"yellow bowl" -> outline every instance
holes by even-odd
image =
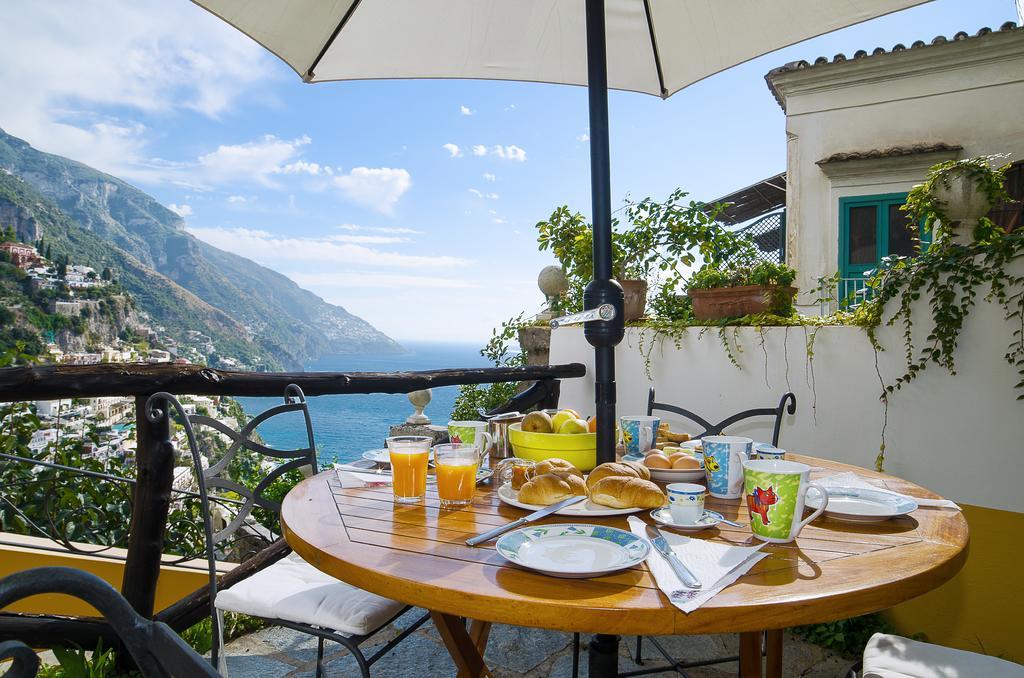
[[[516,457],[538,462],[551,458],[561,458],[571,463],[584,472],[591,470],[596,466],[596,433],[566,434],[542,433],[522,431],[520,422],[509,426],[508,435]]]

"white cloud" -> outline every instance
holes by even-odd
[[[509,112],[516,109],[516,105],[514,104],[510,104],[504,108],[504,112]]]
[[[0,92],[0,118],[5,129],[44,150],[66,155],[122,177],[150,181],[161,180],[160,163],[152,161],[148,152],[151,130],[131,117],[140,114],[171,114],[189,110],[214,119],[230,111],[246,92],[263,90],[254,86],[276,76],[272,57],[256,43],[192,3],[127,3],[116,0],[98,0],[88,3],[20,3],[16,10],[5,12],[0,43]]]
[[[506,219],[500,217],[496,217],[492,219],[493,223],[498,224],[504,224],[508,223]]]
[[[357,232],[370,232],[396,234],[423,234],[423,231],[405,227],[371,227],[354,224],[342,224],[336,227],[342,230]]]
[[[167,205],[168,209],[176,214],[180,217],[185,218],[193,215],[193,210],[191,206],[187,204],[177,205],[173,203]]]
[[[483,177],[486,181],[491,182],[495,182],[497,178],[495,174],[491,173],[483,173]]]
[[[412,185],[410,173],[403,168],[379,168],[355,167],[347,174],[334,177],[332,183],[351,201],[386,214],[392,214],[399,199]]]
[[[590,138],[589,133],[585,132],[576,137],[577,141],[582,142],[589,142]]]
[[[294,273],[289,276],[302,287],[339,288],[345,290],[353,288],[394,289],[476,289],[482,286],[471,281],[435,276],[424,276],[378,273],[354,272],[332,272],[328,273]]]
[[[304,136],[291,140],[285,140],[269,134],[256,141],[220,145],[216,150],[199,156],[195,165],[180,165],[175,172],[181,181],[189,181],[198,186],[219,185],[238,182],[254,182],[269,188],[279,188],[278,184],[272,177],[279,174],[312,173],[308,170],[315,166],[319,172],[319,165],[292,160],[301,152],[300,148],[311,143],[310,137]]]
[[[526,160],[526,152],[521,148],[515,145],[501,146],[503,145],[495,145],[492,149],[492,153],[503,159],[513,160],[518,162],[522,162]]]
[[[474,188],[471,188],[467,190],[475,196],[482,199],[484,196],[483,192],[479,190]]]
[[[208,243],[256,261],[272,263],[279,271],[281,265],[286,263],[307,265],[319,263],[333,266],[344,264],[367,266],[407,268],[432,268],[448,266],[461,266],[469,263],[466,259],[449,256],[409,255],[372,248],[360,244],[335,241],[336,236],[320,237],[290,237],[277,235],[264,231],[236,228],[188,228],[189,232]]]
[[[317,163],[312,163],[300,160],[295,162],[284,165],[274,170],[278,173],[285,174],[307,174],[315,176],[324,173],[332,173],[330,166],[322,166]]]
[[[462,151],[458,145],[451,143],[447,143],[442,146],[449,153],[451,158],[455,158],[462,157],[463,154]]]
[[[460,111],[461,115],[466,116],[471,116],[476,112],[464,105],[460,105]]]
[[[381,235],[352,235],[346,234],[344,235],[333,235],[326,238],[330,241],[337,242],[363,244],[391,244],[411,242],[409,237]]]
[[[497,144],[489,148],[483,145],[474,145],[471,150],[475,156],[484,156],[490,154],[494,155],[502,159],[506,159],[521,162],[526,160],[526,151],[517,145],[505,145]]]
[[[492,192],[488,192],[490,193],[486,193],[486,198],[493,200],[496,200],[500,198],[499,194]]]
[[[230,204],[245,204],[249,202],[249,199],[244,196],[238,195],[232,195],[227,197],[227,202]]]

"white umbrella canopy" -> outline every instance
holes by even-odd
[[[573,318],[586,321],[583,334],[595,349],[595,414],[597,418],[597,462],[615,461],[615,382],[614,349],[624,336],[622,288],[612,278],[611,215],[607,95],[608,88],[640,92],[664,97],[717,72],[795,42],[919,4],[929,0],[191,0],[253,38],[284,61],[307,82],[370,79],[451,78],[529,81],[588,86],[589,93],[594,275],[584,294],[585,313]]]
[[[272,51],[307,81],[412,78],[459,78],[528,81],[587,86],[588,82],[585,0],[250,0],[193,0]],[[608,87],[666,97],[706,77],[763,54],[821,34],[919,4],[928,0],[605,0]]]

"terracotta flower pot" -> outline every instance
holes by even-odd
[[[701,320],[721,319],[781,310],[790,303],[797,292],[796,287],[773,285],[752,285],[747,286],[707,289],[690,289],[688,295],[692,301],[694,317]]]
[[[648,283],[644,280],[618,280],[624,291],[624,321],[627,322],[640,319],[644,316],[646,304],[646,296],[648,288]]]

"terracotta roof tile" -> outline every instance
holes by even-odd
[[[942,152],[953,152],[962,150],[963,146],[943,143],[919,144],[908,146],[896,146],[883,149],[836,153],[815,163],[819,165],[854,160],[883,158]]]
[[[830,59],[825,56],[820,56],[812,62],[801,60],[790,62],[769,71],[765,76],[766,81],[780,107],[784,107],[782,99],[773,82],[775,76],[784,73],[846,62],[880,55],[906,51],[907,47],[900,42],[888,50],[882,47],[877,47],[869,54],[864,50],[858,50],[850,60],[844,53],[838,53]],[[965,32],[961,31],[955,34],[951,39],[941,35],[937,36],[929,43],[919,40],[912,43],[910,49],[919,49],[966,40],[979,38],[994,33],[990,27],[983,27],[972,36]],[[1024,30],[1014,22],[1009,21],[1002,24],[996,32],[1006,32]]]

